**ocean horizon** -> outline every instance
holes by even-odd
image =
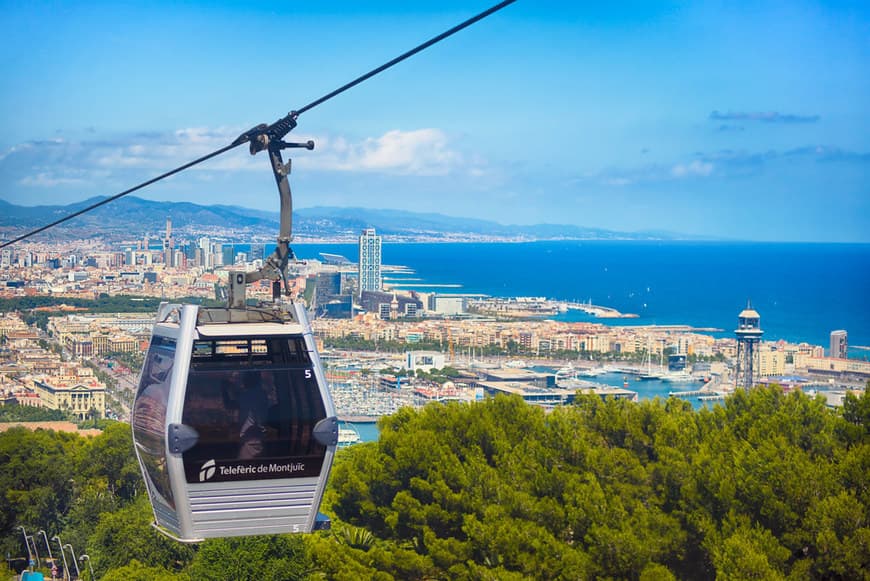
[[[749,301],[760,314],[765,340],[782,340],[828,346],[830,331],[844,328],[849,334],[850,356],[866,358],[870,352],[854,348],[870,344],[870,244],[730,242],[664,241],[581,241],[510,243],[383,243],[383,263],[412,268],[414,290],[456,293],[476,293],[502,297],[536,296],[601,305],[639,315],[636,319],[597,319],[572,310],[560,320],[589,320],[611,325],[686,325],[723,330],[718,335],[733,336],[738,314]],[[355,262],[358,250],[355,244],[293,244],[293,248],[300,259],[317,259],[321,252],[340,254]],[[391,276],[393,284],[401,289],[401,276]]]

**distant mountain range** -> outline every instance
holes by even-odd
[[[561,224],[507,225],[485,220],[453,217],[440,214],[358,208],[315,207],[298,209],[294,213],[294,238],[344,241],[357,237],[363,228],[376,228],[380,234],[392,239],[438,241],[483,240],[628,239],[632,240],[688,238],[680,235],[664,232],[641,232],[631,233]],[[233,206],[217,205],[207,206],[184,202],[160,202],[129,196],[102,206],[54,229],[54,236],[75,238],[99,236],[127,238],[148,233],[157,236],[163,233],[167,217],[171,217],[174,233],[193,235],[204,233],[275,237],[278,227],[278,213]],[[8,235],[41,226],[76,212],[105,198],[92,198],[81,202],[64,206],[19,206],[0,200],[0,230]]]

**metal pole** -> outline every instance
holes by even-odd
[[[33,544],[33,549],[36,556],[35,562],[37,568],[40,567],[40,557],[38,551],[38,549],[35,538],[33,535],[31,535],[28,537]]]
[[[93,569],[90,559],[90,557],[86,554],[81,554],[83,555],[79,556],[79,560],[86,560],[88,564],[90,575],[90,581],[95,581],[96,578]]]
[[[46,531],[42,530],[41,530],[37,533],[42,535],[44,539],[48,552],[49,557],[49,561],[53,563],[54,560],[51,552],[50,545],[49,541],[47,537]]]
[[[80,579],[80,572],[78,564],[74,550],[71,544],[66,544],[63,546],[68,548],[72,556],[72,560],[75,568],[76,574],[76,580]]]
[[[30,563],[33,559],[33,557],[28,539],[28,536],[24,527],[19,525],[17,528],[20,529],[23,535],[28,555],[28,567],[30,567]]]
[[[57,541],[61,549],[61,554],[64,567],[64,572],[63,574],[64,578],[71,579],[69,572],[65,554],[62,542],[58,535],[56,535],[51,538]]]

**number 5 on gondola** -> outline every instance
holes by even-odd
[[[318,510],[337,444],[337,420],[304,308],[296,303],[283,317],[268,309],[206,309],[195,306],[163,304],[160,309],[140,379],[132,415],[134,441],[159,530],[180,541],[197,542],[204,538],[294,532],[307,532],[329,526]]]

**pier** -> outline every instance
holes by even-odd
[[[684,391],[671,391],[667,393],[671,397],[687,398],[708,396],[719,392],[711,392],[706,390],[698,389],[700,390]]]
[[[695,397],[702,401],[723,401],[728,392],[717,389],[720,380],[716,379],[696,390],[684,391],[671,391],[668,393],[669,397],[675,397],[687,399]]]
[[[353,423],[375,423],[381,416],[366,415],[338,414],[338,420],[342,422]]]
[[[689,399],[697,397],[701,401],[721,401],[725,399],[726,393],[722,392],[706,390],[700,389],[702,390],[684,391],[672,391],[668,393],[669,397],[675,397],[683,399]]]
[[[688,398],[697,398],[702,401],[719,401],[724,400],[725,396],[728,395],[728,391],[718,388],[724,379],[719,376],[713,376],[712,380],[700,388],[695,390],[685,391],[671,391],[668,393],[669,397]]]
[[[579,310],[599,318],[638,318],[638,314],[623,313],[613,308],[587,303],[558,302],[559,309],[570,310]]]

